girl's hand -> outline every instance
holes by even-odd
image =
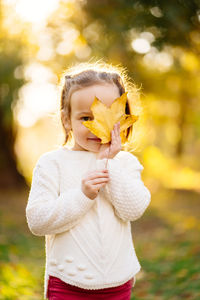
[[[110,179],[109,178],[108,170],[106,169],[102,169],[104,170],[98,170],[87,173],[82,179],[82,185],[81,187],[83,192],[86,196],[92,200],[98,195],[99,189],[105,185]]]
[[[104,144],[102,144],[101,148],[100,146],[100,150],[98,154],[97,155],[97,159],[109,158],[113,158],[121,149],[121,145],[120,128],[120,122],[119,122],[114,125],[114,129],[111,132],[111,142]]]

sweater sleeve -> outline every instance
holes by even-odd
[[[56,161],[44,159],[42,156],[38,161],[33,171],[32,182],[28,198],[28,202],[26,208],[26,216],[29,229],[34,235],[41,236],[60,233],[69,230],[79,222],[82,216],[84,216],[96,201],[90,199],[82,192],[81,183],[75,188],[71,188],[62,193],[59,193],[59,170]]]
[[[106,198],[110,201],[114,207],[115,214],[124,221],[134,221],[141,217],[144,212],[148,206],[151,200],[151,195],[149,191],[142,181],[141,176],[141,172],[143,169],[143,167],[139,161],[135,156],[128,152],[123,151],[122,150],[123,154],[117,158],[108,159],[108,168],[110,180],[103,188]],[[106,158],[99,160],[98,158],[97,163],[98,167],[104,167],[106,162]]]

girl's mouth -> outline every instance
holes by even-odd
[[[101,142],[101,139],[99,138],[88,138],[88,140],[91,140]]]

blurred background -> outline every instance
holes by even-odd
[[[156,300],[161,299],[200,299],[200,172],[200,59],[200,0],[170,0],[166,1],[79,0],[0,0],[0,184],[0,300],[42,300],[43,294],[44,261],[45,257],[44,238],[32,235],[26,225],[25,210],[34,165],[41,154],[54,149],[64,142],[64,134],[59,117],[59,102],[58,83],[63,70],[74,63],[103,58],[105,62],[124,66],[132,80],[140,87],[144,123],[137,138],[138,146],[135,154],[144,166],[142,178],[152,195],[151,204],[141,219],[131,223],[134,243],[142,268],[136,277],[137,281],[132,293],[132,299]]]

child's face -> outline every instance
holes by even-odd
[[[99,152],[100,147],[101,143],[100,141],[92,140],[92,138],[98,138],[94,134],[90,132],[88,128],[85,127],[81,122],[94,119],[93,114],[90,108],[94,100],[95,96],[100,100],[106,105],[110,107],[114,100],[120,96],[118,88],[115,84],[96,84],[91,86],[83,88],[72,93],[71,100],[71,125],[75,141],[75,146],[74,144],[73,150],[82,151],[86,151]]]

